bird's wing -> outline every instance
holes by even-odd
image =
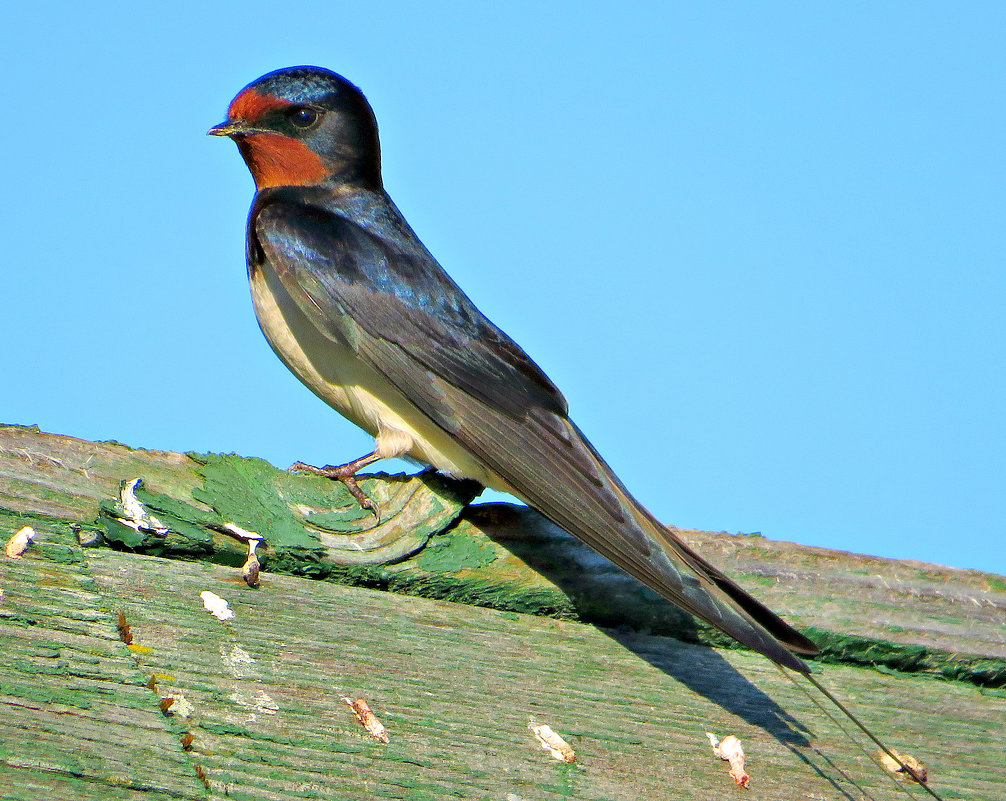
[[[287,289],[321,331],[354,347],[363,356],[370,348],[365,335],[379,340],[374,346],[394,344],[416,366],[489,405],[515,415],[523,414],[529,406],[542,407],[564,415],[567,409],[565,398],[535,363],[508,336],[483,316],[419,242],[414,252],[407,253],[352,222],[317,205],[282,200],[283,192],[273,192],[270,201],[254,212],[254,236]]]
[[[253,212],[250,252],[267,260],[300,308],[322,332],[334,340],[349,344],[363,361],[386,377],[406,398],[508,484],[520,498],[672,602],[779,663],[806,672],[806,666],[790,652],[816,653],[816,646],[696,554],[636,502],[566,414],[566,401],[544,374],[513,341],[486,319],[417,241],[414,250],[396,246],[356,224],[320,207],[276,196]]]

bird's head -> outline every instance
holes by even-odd
[[[376,189],[381,186],[380,148],[376,118],[367,100],[358,88],[336,73],[318,67],[302,66],[282,69],[264,75],[244,88],[229,105],[226,121],[208,130],[210,135],[229,136],[236,142],[259,190],[275,186],[309,186],[354,184]]]

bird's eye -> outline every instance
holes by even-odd
[[[297,106],[290,109],[287,113],[287,117],[292,124],[297,128],[306,129],[314,125],[317,121],[319,116],[317,111],[312,108],[304,106]]]

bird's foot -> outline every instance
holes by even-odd
[[[341,466],[327,465],[323,467],[317,467],[298,461],[289,468],[290,472],[307,473],[324,477],[341,482],[356,500],[362,508],[369,510],[374,516],[377,523],[381,522],[380,508],[377,503],[367,496],[359,486],[355,476],[356,471],[362,467],[361,460],[357,460]]]

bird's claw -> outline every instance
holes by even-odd
[[[381,521],[380,510],[378,504],[365,494],[358,484],[354,476],[348,475],[339,479],[349,491],[351,495],[355,498],[362,508],[369,510],[375,516],[375,522],[379,524]]]
[[[381,522],[380,510],[378,504],[366,495],[359,486],[354,474],[351,470],[349,465],[316,467],[302,462],[296,462],[289,468],[289,472],[306,473],[324,477],[341,482],[360,505],[360,506],[373,514],[377,523]]]

